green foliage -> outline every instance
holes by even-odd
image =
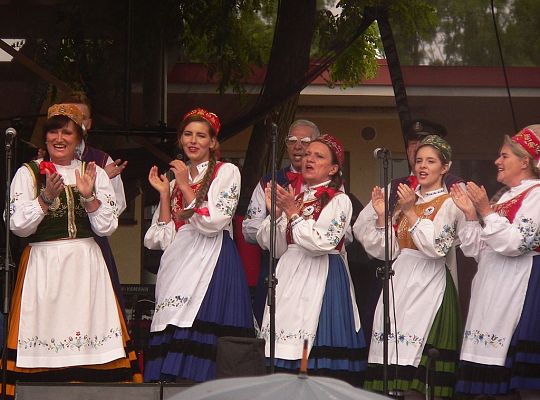
[[[218,92],[223,93],[230,89],[236,93],[245,93],[244,83],[253,73],[253,68],[266,65],[271,51],[275,21],[278,9],[278,0],[162,0],[158,2],[134,1],[132,73],[141,77],[146,68],[152,68],[159,56],[159,45],[163,43],[169,55],[170,62],[202,63],[207,65],[209,78],[218,79]],[[81,21],[92,10],[84,0],[72,1],[56,26],[61,34],[55,39],[43,41],[42,53],[54,58],[54,70],[75,87],[84,89],[90,92],[95,91],[88,87],[98,78],[103,79],[113,87],[123,81],[124,43],[127,22],[126,9],[121,7],[111,8],[119,22],[114,37],[90,39],[85,36]],[[361,22],[365,7],[388,7],[392,24],[396,23],[396,32],[401,38],[405,38],[410,49],[418,49],[420,41],[429,39],[435,34],[433,6],[424,0],[396,0],[392,1],[358,0],[342,0],[336,3],[330,0],[318,0],[319,9],[314,39],[311,45],[311,56],[315,60],[333,51],[344,43],[349,43]],[[356,85],[374,76],[377,71],[377,57],[382,56],[382,47],[376,25],[372,25],[344,51],[330,68],[328,85],[339,85],[343,88]],[[423,52],[417,51],[416,59],[426,56]],[[115,68],[102,68],[103,64]],[[334,15],[330,10],[337,10]]]
[[[399,33],[395,35],[400,53],[400,59],[405,64],[458,65],[497,66],[501,63],[490,0],[429,0],[430,5],[435,11],[433,28],[426,29],[421,37],[411,36],[400,32],[404,21],[396,13],[392,19],[394,30]],[[536,66],[540,65],[540,41],[530,40],[540,28],[540,3],[536,0],[494,0],[495,18],[506,65]]]
[[[55,21],[51,21],[54,26],[49,36],[31,42],[35,49],[34,58],[37,63],[47,69],[73,89],[86,91],[92,98],[97,92],[103,98],[103,102],[118,106],[121,102],[121,90],[106,90],[118,86],[118,82],[123,82],[123,76],[124,66],[123,53],[119,47],[120,42],[114,37],[105,35],[101,36],[94,34],[88,36],[84,29],[89,29],[89,23],[86,17],[93,6],[82,0],[76,0],[68,3],[62,8]],[[112,13],[123,11],[115,7],[109,8],[105,5],[107,12]],[[111,106],[111,112],[120,113],[121,109]],[[92,11],[98,13],[104,9],[100,7]]]
[[[219,92],[223,93],[230,85],[236,93],[244,91],[242,81],[251,75],[253,66],[261,66],[267,62],[270,52],[273,28],[272,21],[272,14],[275,10],[273,2],[269,1],[226,1],[206,0],[208,1],[184,2],[182,9],[182,18],[184,27],[182,44],[183,48],[183,56],[181,60],[192,62],[201,62],[208,65],[210,78],[217,74],[219,81]]]
[[[389,19],[394,38],[397,44],[401,63],[406,64],[418,64],[426,55],[424,49],[418,44],[430,39],[434,36],[438,21],[435,7],[425,0],[399,0],[392,3],[389,9]]]
[[[481,0],[470,0],[465,3],[460,1],[455,1],[450,3],[438,2],[437,8],[440,19],[440,27],[438,33],[443,35],[444,40],[441,54],[444,58],[442,63],[452,65],[460,64],[469,65],[499,65],[499,57],[489,1]],[[508,0],[497,0],[494,5],[500,10],[507,6]],[[501,17],[498,22],[504,24]]]
[[[399,33],[415,40],[420,37],[427,36],[430,31],[434,29],[436,19],[434,15],[434,9],[425,0],[404,0],[386,1],[364,0],[340,0],[336,6],[339,13],[334,15],[328,9],[320,10],[314,46],[314,56],[321,56],[340,43],[349,41],[362,21],[366,7],[379,8],[380,11],[388,10],[390,20],[399,19]],[[368,29],[353,42],[349,46],[330,67],[330,77],[328,84],[332,86],[338,84],[343,88],[358,85],[363,81],[374,77],[378,71],[377,58],[382,58],[383,50],[379,32],[376,24],[372,24]]]
[[[540,42],[536,38],[538,32],[540,32],[540,2],[536,0],[517,0],[512,3],[510,10],[510,17],[501,40],[503,46],[505,61],[510,65],[535,66],[540,66]]]
[[[376,25],[371,25],[368,30],[350,45],[332,65],[330,69],[330,78],[329,85],[332,86],[338,83],[342,88],[351,87],[357,85],[363,81],[375,77],[378,70],[377,59],[379,35]]]

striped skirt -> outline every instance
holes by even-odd
[[[512,338],[506,359],[505,366],[494,366],[465,361],[460,362],[456,389],[457,393],[474,394],[499,395],[507,394],[515,390],[540,390],[540,256],[534,256],[533,263],[521,317]]]
[[[227,231],[224,231],[221,251],[208,288],[192,327],[184,328],[168,325],[165,330],[151,334],[149,345],[145,353],[145,361],[144,378],[145,382],[167,381],[172,382],[186,380],[200,382],[216,378],[216,365],[217,343],[219,337],[227,336],[246,337],[255,337],[250,295],[241,261],[237,250]]]
[[[308,374],[332,377],[346,381],[355,386],[361,386],[363,381],[363,374],[367,366],[367,350],[363,330],[355,331],[353,308],[350,293],[349,279],[346,267],[340,255],[330,253],[328,273],[318,326],[314,342],[308,358]],[[275,371],[298,373],[300,365],[300,360],[293,360],[275,359]]]
[[[453,395],[462,334],[462,326],[457,293],[452,278],[447,268],[446,273],[446,286],[442,303],[436,315],[426,341],[418,368],[411,365],[389,365],[388,370],[388,387],[389,391],[398,390],[405,392],[411,389],[425,394],[426,376],[426,370],[428,363],[428,353],[431,348],[436,348],[439,352],[438,360],[434,362],[430,376],[431,382],[434,386],[434,394],[438,397],[451,398]],[[383,366],[379,364],[369,364],[366,374],[365,389],[375,391],[383,391]]]

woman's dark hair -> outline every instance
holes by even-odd
[[[181,219],[188,219],[195,213],[195,209],[199,208],[205,199],[207,195],[212,179],[217,161],[216,152],[219,147],[219,143],[216,139],[216,144],[214,148],[210,150],[210,155],[208,168],[202,181],[201,186],[196,195],[194,207],[189,209],[184,209],[177,215]],[[181,143],[180,139],[187,125],[192,122],[202,122],[208,127],[211,138],[216,138],[216,132],[208,121],[199,115],[193,115],[186,118],[180,123],[177,133],[178,146],[181,148]]]

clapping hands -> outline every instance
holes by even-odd
[[[488,199],[487,193],[484,187],[476,185],[473,181],[466,184],[466,190],[458,184],[452,186],[450,193],[454,202],[459,209],[463,211],[468,221],[469,220],[477,220],[477,212],[480,216],[485,217],[493,212]]]
[[[294,214],[298,214],[298,208],[295,201],[294,190],[291,185],[286,189],[276,183],[276,217],[280,215],[284,211],[288,217]],[[265,191],[265,201],[268,211],[271,212],[271,204],[272,186],[272,182],[268,182]]]

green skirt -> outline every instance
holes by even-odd
[[[436,348],[440,354],[432,370],[430,383],[434,383],[434,396],[450,398],[453,394],[462,335],[462,323],[458,295],[450,272],[446,268],[446,286],[442,303],[436,315],[423,350],[419,367],[397,365],[393,364],[388,367],[388,389],[404,391],[414,390],[425,394],[426,374],[426,367],[428,360],[428,351],[432,348]],[[383,392],[383,366],[379,364],[369,364],[366,373],[364,388],[373,391]]]

